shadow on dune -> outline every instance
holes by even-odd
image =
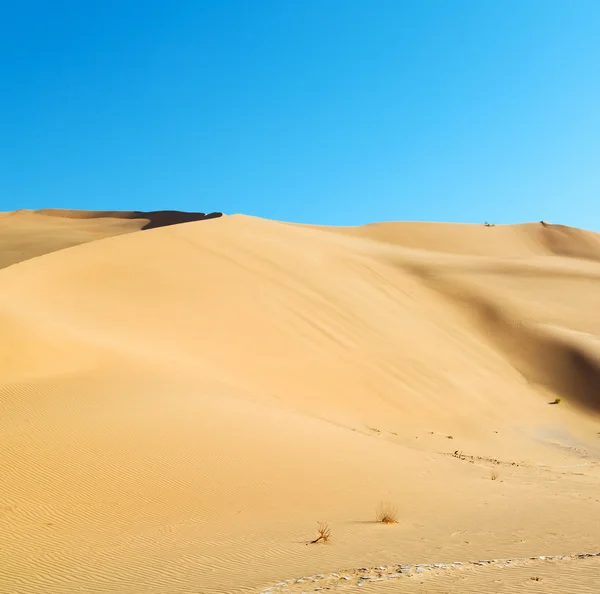
[[[595,413],[600,413],[600,358],[584,351],[584,350],[576,345],[571,345],[555,340],[547,340],[546,348],[551,356],[550,360],[544,367],[543,374],[553,391],[559,395],[564,394]],[[544,383],[542,374],[538,373],[538,383]]]
[[[207,213],[209,214],[177,211],[155,211],[150,213],[138,212],[134,212],[131,218],[136,219],[148,219],[148,223],[141,228],[145,230],[156,228],[185,223],[213,219],[222,217],[223,213],[219,212]]]
[[[419,267],[410,267],[424,284],[448,299],[452,305],[471,317],[482,333],[529,382],[546,387],[553,393],[595,414],[600,414],[600,349],[579,336],[537,324],[534,320],[524,320],[509,303],[495,303],[474,286],[457,280],[432,276],[426,269]]]
[[[35,211],[38,214],[48,216],[75,219],[90,219],[109,218],[129,220],[144,220],[148,221],[140,229],[145,230],[186,223],[218,218],[224,215],[220,212],[205,213],[197,212],[189,212],[172,210],[152,211],[148,212],[140,211],[85,211],[62,209],[42,209]]]

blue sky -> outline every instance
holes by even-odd
[[[0,209],[54,207],[96,209],[173,209],[243,213],[284,220],[328,224],[360,224],[380,220],[417,220],[508,223],[542,219],[600,231],[600,3],[596,0],[271,0],[44,0],[0,1]]]

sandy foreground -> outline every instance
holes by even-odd
[[[10,594],[87,592],[135,594],[301,592],[445,593],[600,592],[600,557],[579,555],[600,553],[600,235],[581,230],[539,223],[505,226],[410,223],[381,223],[352,229],[301,226],[236,215],[204,220],[175,213],[82,213],[74,211],[22,211],[0,214],[0,593]],[[398,524],[375,523],[375,509],[387,501],[398,509]],[[317,536],[317,521],[327,522],[332,534],[328,543],[306,544]]]

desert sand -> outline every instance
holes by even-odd
[[[52,211],[20,211],[0,215],[0,445],[0,593],[230,594],[267,592],[496,593],[514,592],[597,593],[600,580],[600,557],[577,557],[600,549],[600,234],[542,223],[500,226],[391,222],[348,228],[297,225],[238,215],[215,218],[201,214]],[[397,524],[375,523],[375,508],[384,501],[397,507]],[[313,545],[318,521],[329,523],[331,539]],[[402,572],[401,565],[456,563],[460,565]]]

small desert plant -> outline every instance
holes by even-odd
[[[499,471],[493,470],[491,472],[491,480],[494,481],[498,479],[499,477],[499,473],[497,472]]]
[[[382,502],[378,507],[376,511],[376,521],[387,524],[393,524],[397,523],[397,516],[398,512],[396,506],[389,502]]]
[[[330,529],[327,523],[323,522],[319,522],[318,527],[318,534],[317,538],[310,542],[310,544],[315,544],[319,542],[325,543],[329,541],[330,535],[331,534]]]
[[[550,404],[559,404],[563,401],[562,400],[560,397],[558,397]]]

